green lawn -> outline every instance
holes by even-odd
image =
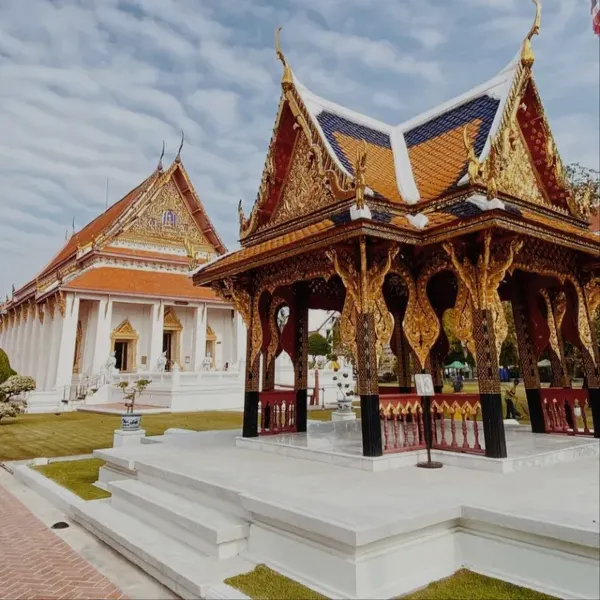
[[[467,570],[460,570],[452,576],[433,583],[418,591],[401,597],[404,600],[551,600],[553,598],[538,592],[474,573]],[[326,600],[325,597],[274,571],[263,565],[259,565],[252,572],[234,577],[224,581],[229,585],[241,591],[251,598],[263,600],[286,600],[290,599],[299,600]]]
[[[23,415],[13,419],[3,419],[0,425],[0,461],[21,460],[42,457],[68,456],[91,453],[96,449],[112,447],[114,430],[120,428],[120,415],[105,415],[82,412],[71,412],[58,415],[50,414]],[[146,415],[142,416],[142,426],[148,435],[160,435],[168,428],[181,428],[201,431],[240,428],[242,423],[242,413],[219,411],[205,412]]]
[[[98,459],[83,459],[85,460],[60,461],[33,468],[51,480],[75,493],[84,500],[92,500],[110,497],[110,494],[96,487],[92,484],[98,480],[98,475],[99,469],[105,462]]]

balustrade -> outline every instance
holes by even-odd
[[[284,433],[297,432],[296,419],[296,395],[295,391],[274,390],[259,393],[259,435],[274,435]]]
[[[590,430],[588,423],[592,422],[587,390],[583,389],[557,388],[545,388],[540,391],[546,433],[574,435],[593,435],[593,430]]]
[[[474,454],[483,454],[484,450],[481,445],[480,419],[481,409],[479,394],[440,394],[432,398],[431,405],[433,428],[433,437],[432,448]]]
[[[479,416],[482,411],[478,394],[440,394],[431,399],[433,431],[432,449],[475,454],[483,454],[484,450],[481,445]],[[416,394],[385,394],[380,399],[380,410],[384,453],[401,452],[425,448],[425,441],[421,400]]]
[[[384,452],[401,452],[425,448],[425,441],[421,401],[418,396],[405,394],[386,394],[380,400],[380,411]]]

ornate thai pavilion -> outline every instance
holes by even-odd
[[[441,389],[441,367],[449,348],[440,317],[453,307],[453,329],[476,358],[479,393],[476,398],[435,396],[433,406],[444,424],[444,415],[451,413],[452,447],[456,448],[456,419],[464,434],[463,448],[493,457],[506,457],[498,365],[499,352],[508,330],[502,302],[511,302],[517,330],[520,362],[534,432],[573,430],[573,414],[586,420],[576,431],[600,435],[599,353],[590,319],[600,305],[600,240],[589,228],[590,190],[577,195],[569,186],[534,79],[532,38],[539,33],[541,8],[537,2],[536,19],[515,59],[493,78],[462,95],[400,125],[388,125],[318,97],[297,80],[276,39],[277,55],[283,65],[282,94],[258,195],[249,217],[239,210],[241,249],[199,267],[194,274],[195,285],[211,284],[220,296],[233,302],[248,326],[244,436],[285,431],[306,432],[307,320],[308,309],[339,310],[342,315],[342,338],[355,360],[361,404],[363,452],[367,457],[422,444],[420,400],[411,394],[410,355],[417,370],[431,373],[439,393]],[[570,388],[564,354],[565,340],[581,349],[588,390],[561,391],[550,398],[541,387],[537,365],[541,352],[548,348],[554,365],[554,389]],[[377,360],[388,342],[398,358],[399,379],[396,394],[379,394]],[[291,355],[296,371],[295,394],[273,390],[272,364],[283,349]],[[277,313],[284,304],[291,314],[282,332],[277,325]],[[480,421],[486,443],[483,451],[477,434]],[[266,376],[259,392],[261,355]],[[591,406],[593,429],[584,417]]]

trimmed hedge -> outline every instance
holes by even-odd
[[[0,348],[0,384],[4,383],[8,378],[12,376],[18,374],[10,366],[9,359],[5,351]]]

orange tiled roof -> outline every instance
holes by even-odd
[[[186,274],[168,273],[108,267],[99,267],[87,270],[67,283],[64,288],[70,290],[83,290],[91,292],[108,292],[151,297],[193,300],[200,300],[221,301],[210,288],[194,286],[190,277]]]
[[[524,218],[565,233],[596,242],[600,242],[599,236],[589,229],[578,227],[565,221],[541,214],[536,211],[528,209],[521,209],[520,211]]]
[[[153,174],[132,190],[119,201],[114,204],[92,221],[76,234],[72,236],[65,245],[49,264],[44,267],[37,277],[41,277],[49,272],[63,261],[76,254],[78,245],[83,246],[90,243],[117,219],[133,204],[150,180],[156,175]]]
[[[251,246],[246,247],[223,256],[208,264],[202,269],[202,273],[205,273],[228,266],[235,263],[239,263],[268,254],[276,250],[281,250],[286,247],[296,245],[302,242],[306,242],[312,237],[335,227],[335,223],[329,219],[313,224],[307,226],[301,229],[293,231]]]

